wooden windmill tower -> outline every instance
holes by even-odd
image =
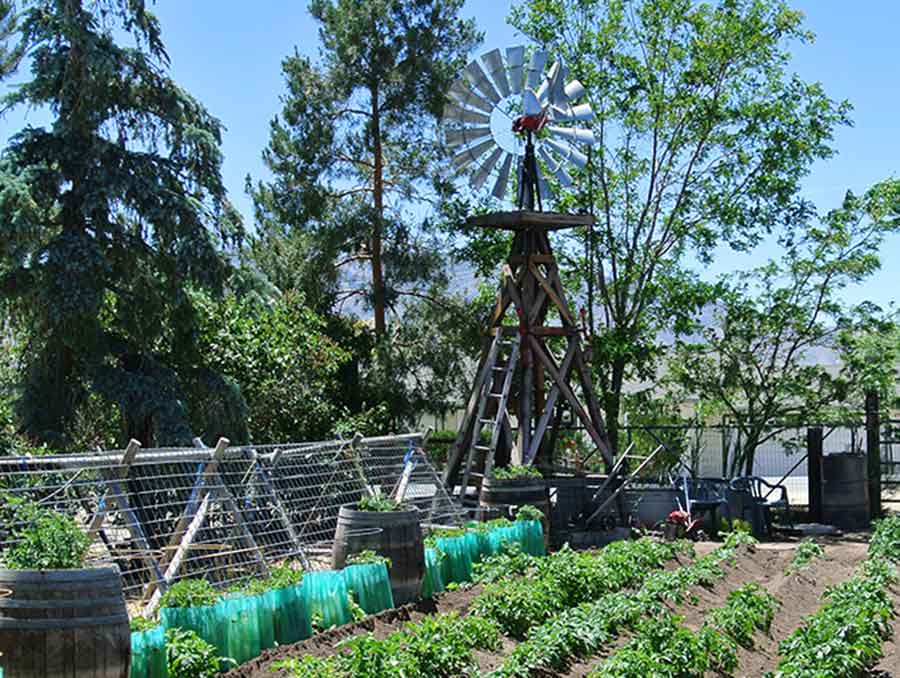
[[[564,187],[572,182],[564,168],[568,162],[583,168],[589,160],[573,144],[594,142],[591,130],[577,127],[577,123],[593,117],[589,104],[572,105],[585,91],[579,81],[565,82],[566,70],[557,60],[543,77],[548,54],[536,51],[525,69],[523,46],[506,49],[506,60],[498,49],[469,64],[450,92],[451,101],[444,116],[456,127],[447,133],[447,143],[458,150],[452,160],[458,168],[471,167],[470,184],[479,189],[498,169],[492,194],[501,199],[506,195],[513,158],[517,158],[517,210],[476,216],[466,222],[471,227],[509,230],[515,233],[509,255],[504,263],[496,305],[491,315],[470,398],[444,475],[448,487],[461,486],[461,498],[496,466],[539,464],[552,468],[552,453],[564,409],[577,419],[604,460],[610,481],[622,465],[614,459],[581,342],[581,329],[568,301],[549,239],[550,231],[594,224],[592,216],[542,212],[542,200],[551,196],[548,184],[541,176],[537,156]]]

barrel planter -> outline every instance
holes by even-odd
[[[670,487],[638,487],[626,491],[626,500],[633,516],[641,527],[652,529],[667,518],[672,511],[679,508],[679,498],[683,502],[683,491]]]
[[[867,477],[867,458],[863,455],[847,453],[824,455],[822,461],[823,487],[822,498],[824,523],[848,530],[867,528],[870,524],[870,508]]]
[[[482,483],[479,504],[484,507],[495,508],[512,518],[516,509],[525,505],[530,505],[539,509],[545,515],[542,521],[544,530],[545,546],[549,544],[550,528],[550,508],[549,493],[543,478],[529,477],[499,480],[491,477],[485,477]]]
[[[366,550],[371,550],[390,560],[389,574],[394,602],[398,605],[416,601],[425,571],[425,561],[424,546],[419,513],[415,506],[400,510],[383,512],[358,510],[355,504],[342,506],[339,511],[333,550],[333,564],[336,570],[345,567],[348,556]]]
[[[11,591],[9,595],[0,598],[0,650],[5,678],[47,678],[61,676],[73,678],[127,678],[130,664],[131,637],[120,575],[115,567],[73,570],[24,571],[0,569],[0,590]]]

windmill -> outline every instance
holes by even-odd
[[[558,59],[548,67],[548,52],[535,49],[527,60],[524,45],[504,50],[495,49],[470,62],[450,89],[445,114],[445,143],[452,153],[452,164],[474,189],[482,190],[491,179],[490,194],[502,201],[509,195],[510,179],[515,166],[517,209],[472,217],[465,222],[471,227],[511,230],[515,233],[510,252],[502,268],[500,290],[488,326],[472,392],[443,477],[451,491],[458,485],[461,500],[469,501],[468,489],[490,478],[495,465],[526,465],[540,462],[546,472],[554,469],[553,451],[565,410],[577,419],[602,457],[608,472],[595,496],[576,512],[598,518],[649,459],[626,454],[614,459],[581,343],[582,331],[569,306],[548,235],[552,230],[592,226],[593,216],[543,212],[543,203],[554,198],[546,176],[553,176],[563,188],[571,186],[570,165],[583,170],[590,160],[582,149],[594,145],[594,136],[587,124],[594,117],[589,103],[578,103],[586,89],[577,79],[568,80],[568,71]],[[628,459],[640,460],[634,473],[624,481],[620,479]],[[614,493],[596,505],[606,487]]]
[[[532,52],[526,67],[524,46],[515,46],[505,50],[495,49],[469,63],[449,91],[449,102],[444,110],[446,146],[453,151],[452,162],[455,168],[468,175],[471,188],[480,190],[492,179],[491,195],[502,200],[507,196],[512,169],[515,165],[518,180],[517,203],[520,209],[534,209],[536,199],[539,208],[553,196],[547,180],[541,173],[541,165],[566,189],[574,183],[567,170],[568,164],[584,170],[589,159],[577,146],[594,144],[593,131],[582,125],[594,118],[589,103],[576,103],[585,95],[585,87],[577,80],[567,81],[567,70],[560,61],[553,62],[545,73],[549,53],[539,50]]]

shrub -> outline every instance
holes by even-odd
[[[195,631],[173,628],[166,631],[167,678],[211,678],[218,673],[223,663],[235,663],[233,659],[222,658],[218,656],[216,648],[202,639]]]
[[[219,599],[219,594],[207,580],[201,579],[186,579],[174,583],[161,598],[160,607],[181,608],[214,605]]]
[[[8,498],[6,507],[14,513],[16,523],[24,526],[12,532],[11,539],[16,542],[4,551],[2,558],[7,568],[20,570],[75,569],[82,567],[86,553],[90,545],[88,537],[71,517],[44,508],[33,502],[15,498]]]

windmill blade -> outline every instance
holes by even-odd
[[[548,183],[540,171],[540,167],[536,165],[537,177],[538,192],[542,201],[549,201],[554,197],[553,193]]]
[[[504,64],[500,49],[495,49],[481,56],[486,66],[490,76],[499,91],[500,95],[505,98],[510,95],[510,90],[506,68]]]
[[[567,161],[571,162],[580,169],[586,167],[588,161],[587,156],[582,153],[569,144],[560,142],[552,138],[546,138],[543,142]]]
[[[586,103],[575,106],[568,106],[564,108],[552,107],[553,120],[561,122],[581,121],[584,122],[592,120],[594,117],[590,104]]]
[[[491,192],[494,197],[501,200],[506,196],[509,179],[513,156],[507,152],[501,165],[498,177]]]
[[[465,109],[452,103],[445,105],[444,114],[444,121],[448,123],[490,125],[490,117],[481,113],[474,111]]]
[[[541,81],[542,74],[548,58],[548,52],[541,50],[537,50],[532,54],[528,68],[527,81],[527,87],[533,91],[537,88]]]
[[[582,97],[586,91],[584,86],[579,80],[573,80],[567,84],[564,89],[565,96],[568,101],[573,101]]]
[[[587,144],[593,146],[595,143],[594,133],[589,129],[585,128],[570,128],[554,126],[548,126],[547,129],[554,138],[567,140],[567,141]]]
[[[506,58],[508,69],[508,78],[510,89],[512,94],[518,94],[522,92],[524,85],[524,65],[525,47],[520,45],[507,48],[506,53]]]
[[[472,144],[479,141],[491,135],[491,128],[489,127],[466,127],[459,129],[449,129],[445,131],[445,141],[448,147],[453,147]]]
[[[523,113],[528,116],[541,114],[542,110],[542,107],[538,97],[531,89],[526,89],[523,94]]]
[[[449,91],[449,96],[463,107],[472,108],[488,116],[492,113],[493,105],[489,101],[474,91],[465,79],[459,78],[454,82]]]
[[[477,190],[482,187],[493,170],[504,151],[498,146],[485,160],[470,180],[470,185]]]
[[[492,147],[496,145],[492,137],[471,147],[467,147],[455,155],[451,160],[454,167],[458,169],[467,164],[474,163],[488,150]]]
[[[557,60],[552,64],[548,73],[535,93],[537,97],[541,102],[543,104],[549,101],[549,95],[558,80],[560,75],[560,71],[562,67],[561,62]]]
[[[479,62],[476,60],[471,62],[465,67],[464,72],[474,87],[490,100],[494,105],[500,102],[500,96],[496,89],[489,79],[487,75]]]
[[[551,172],[556,176],[560,183],[564,188],[568,188],[572,186],[573,182],[571,178],[563,168],[561,164],[555,161],[546,150],[543,146],[538,149],[538,153],[544,161]]]

